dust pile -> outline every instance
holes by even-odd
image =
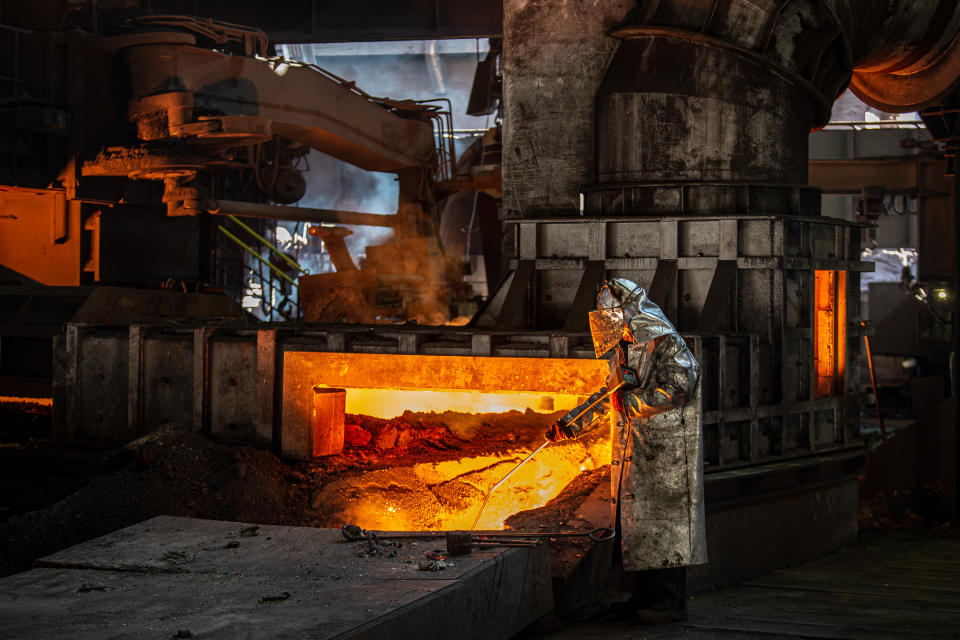
[[[19,412],[4,433],[5,451],[23,467],[35,466],[51,489],[44,495],[38,495],[29,508],[0,513],[0,576],[28,569],[36,558],[159,515],[204,518],[277,525],[339,527],[345,522],[336,505],[349,503],[368,488],[392,501],[397,495],[426,512],[454,508],[463,500],[476,500],[483,491],[463,483],[434,483],[437,494],[422,490],[423,475],[410,487],[411,469],[460,464],[461,459],[506,459],[500,466],[506,467],[539,441],[554,415],[515,411],[501,414],[407,413],[391,420],[347,415],[347,443],[341,455],[305,462],[282,460],[269,451],[218,444],[200,435],[170,426],[119,447],[80,452],[86,466],[67,481],[55,471],[62,447],[50,442],[48,430],[33,445],[28,434],[37,434],[37,421],[49,421],[49,415]],[[39,480],[20,472],[10,477],[26,488]],[[18,492],[13,483],[5,489],[8,495]],[[496,464],[486,475],[501,473]]]
[[[269,452],[216,444],[196,434],[173,428],[167,428],[129,443],[110,457],[86,484],[70,495],[45,508],[13,516],[0,525],[0,576],[28,569],[35,558],[159,515],[206,518],[274,524],[305,525],[311,520],[304,507],[303,474],[285,465]]]

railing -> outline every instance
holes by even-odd
[[[252,228],[235,216],[230,215],[226,217],[241,230],[252,237],[253,241],[249,244],[232,231],[223,225],[218,226],[219,232],[243,252],[240,257],[247,269],[247,275],[251,278],[240,283],[240,301],[251,295],[259,298],[264,320],[295,320],[300,318],[301,312],[299,301],[297,281],[291,276],[291,272],[296,275],[307,273],[299,264]],[[277,255],[289,269],[282,269],[274,261],[264,257],[262,253],[265,248],[268,256]],[[253,262],[242,259],[244,255],[251,256]],[[227,278],[227,270],[221,266],[221,273]]]

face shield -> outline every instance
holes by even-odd
[[[589,321],[596,357],[600,358],[618,344],[624,335],[626,324],[622,308],[602,308],[588,314]]]

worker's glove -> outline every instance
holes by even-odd
[[[562,420],[558,420],[552,424],[549,430],[545,434],[546,439],[552,442],[557,442],[574,438],[575,435],[571,427],[567,424],[562,422]]]

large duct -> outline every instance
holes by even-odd
[[[581,214],[579,194],[587,187],[618,182],[641,184],[690,181],[806,185],[806,132],[826,123],[832,102],[848,84],[865,102],[888,111],[912,111],[938,102],[954,88],[960,68],[960,7],[951,0],[641,0],[638,4],[627,0],[504,0],[505,65],[504,218],[510,219]],[[630,203],[611,202],[601,194],[591,198],[587,188],[586,212],[602,215],[610,205],[629,211]],[[637,194],[636,212],[663,199],[655,190]],[[784,196],[764,191],[753,206],[760,213]],[[814,213],[818,196],[800,191],[804,211]],[[714,200],[733,197],[714,190],[703,197]]]
[[[960,26],[960,9],[955,1],[937,0],[892,2],[888,0],[690,1],[646,0],[609,32],[621,42],[598,91],[596,105],[597,135],[595,184],[587,189],[586,210],[594,214],[662,215],[680,213],[680,202],[669,200],[674,189],[657,186],[696,181],[683,205],[685,213],[818,214],[820,193],[807,190],[807,132],[827,123],[832,103],[853,78],[855,91],[870,104],[891,111],[909,111],[939,101],[956,82],[960,47],[954,46]]]

